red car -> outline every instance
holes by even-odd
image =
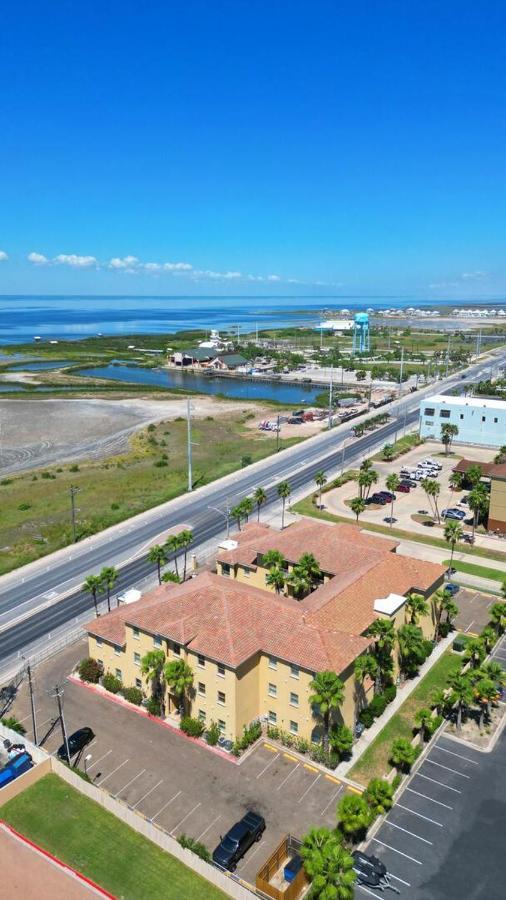
[[[410,487],[406,485],[402,484],[399,484],[397,488],[398,492],[405,493],[409,493],[410,491]]]

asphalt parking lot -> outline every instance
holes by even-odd
[[[502,665],[502,668],[506,670],[506,635],[504,635],[501,640],[496,646],[493,651],[490,658]]]
[[[237,867],[237,874],[253,884],[257,871],[286,833],[301,837],[313,825],[334,826],[336,805],[344,790],[343,784],[331,776],[322,774],[309,760],[304,764],[288,752],[279,751],[267,741],[261,742],[239,766],[148,719],[92,693],[82,686],[67,682],[64,686],[64,712],[68,734],[85,725],[93,729],[95,738],[82,755],[92,754],[86,765],[88,773],[95,783],[176,837],[184,833],[201,841],[212,851],[222,835],[250,808],[265,816],[267,826],[261,842],[253,846]],[[38,668],[34,673],[35,693],[39,739],[47,731],[56,712],[55,702],[50,695],[51,686],[71,670],[73,663],[84,656],[85,646],[71,648]],[[27,687],[24,683],[10,712],[23,721],[29,739],[33,736]],[[44,744],[46,751],[54,753],[62,742],[61,732],[57,729]]]
[[[468,589],[460,588],[454,599],[459,609],[459,613],[455,620],[455,625],[458,630],[466,633],[479,634],[489,622],[489,610],[492,605],[497,602],[499,598],[495,596]]]
[[[504,732],[491,753],[480,752],[469,744],[449,738],[443,733],[437,740],[416,772],[409,780],[398,801],[368,845],[368,850],[383,860],[400,895],[415,900],[496,900],[504,896],[503,860],[504,852],[504,825],[506,808],[505,771],[506,736]],[[357,886],[355,896],[378,895],[374,890]]]

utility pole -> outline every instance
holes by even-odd
[[[191,401],[189,397],[187,400],[187,446],[188,468],[188,491],[192,493],[192,450],[191,417]]]
[[[404,347],[402,347],[401,350],[400,372],[399,379],[399,398],[402,394],[402,383],[403,369],[404,351]]]
[[[323,328],[321,325],[320,330],[320,350],[324,349],[323,348]]]
[[[445,378],[448,376],[449,362],[450,347],[451,335],[449,335],[448,340],[447,350],[446,357]]]
[[[333,399],[332,401],[333,387],[333,366],[331,366],[330,374],[329,397],[329,415],[328,426],[330,430],[332,427],[332,407]]]
[[[280,448],[279,444],[280,436],[280,416],[278,413],[277,418],[277,424],[276,439],[277,437],[276,444],[276,451],[278,452]]]
[[[63,689],[60,685],[56,684],[54,688],[54,692],[53,696],[56,700],[58,708],[60,725],[64,744],[66,750],[67,760],[70,766],[70,754],[67,734],[63,712],[62,698],[64,693]]]
[[[36,715],[34,699],[33,686],[31,674],[31,667],[29,662],[27,662],[27,672],[29,689],[31,710],[32,726],[34,741],[35,745],[38,745],[38,741],[36,719]]]
[[[81,489],[71,484],[69,490],[71,502],[71,517],[73,538],[73,542],[76,543],[76,517],[75,496],[79,491]]]
[[[256,345],[258,345],[258,323],[256,323]]]

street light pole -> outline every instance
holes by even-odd
[[[280,416],[278,413],[277,417],[277,421],[276,442],[276,451],[278,452],[280,448],[279,444],[280,434]]]
[[[187,447],[188,469],[188,491],[192,493],[192,456],[191,421],[191,401],[188,397],[187,404]]]
[[[63,712],[62,700],[63,690],[57,683],[54,689],[55,693],[54,696],[57,702],[60,724],[68,763],[70,766],[70,754],[67,734]]]
[[[328,426],[330,430],[332,427],[332,406],[333,384],[333,366],[331,366],[330,375],[329,398],[329,413]]]
[[[31,667],[29,661],[27,664],[27,672],[29,689],[31,710],[32,726],[35,746],[38,744],[37,730],[36,719],[36,713],[34,699],[33,686],[31,672]]]
[[[73,538],[73,542],[76,543],[76,516],[75,499],[75,495],[79,492],[79,488],[71,484],[69,490],[71,502],[71,515]]]

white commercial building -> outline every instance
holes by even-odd
[[[317,327],[318,330],[330,330],[336,332],[352,332],[354,325],[353,319],[329,319],[321,322]]]
[[[441,425],[451,424],[458,426],[458,435],[454,438],[454,442],[498,448],[506,443],[506,400],[475,397],[437,395],[420,401],[420,437],[441,439]]]

